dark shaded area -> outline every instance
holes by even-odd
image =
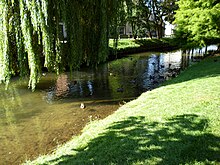
[[[108,131],[104,134],[92,140],[86,148],[74,150],[79,152],[74,156],[65,155],[54,161],[63,160],[58,164],[69,164],[73,165],[78,164],[129,164],[133,164],[137,162],[143,162],[146,164],[150,164],[152,159],[159,161],[156,163],[160,165],[165,164],[177,164],[194,163],[195,161],[207,163],[210,161],[215,161],[216,163],[220,163],[220,138],[210,133],[204,132],[208,126],[208,122],[207,119],[202,118],[194,114],[187,114],[185,115],[176,116],[163,123],[155,122],[147,122],[144,116],[136,117],[131,117],[124,121],[114,123],[114,125],[108,128]]]

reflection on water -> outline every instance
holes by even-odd
[[[68,73],[64,73],[57,77],[53,74],[47,74],[38,85],[36,92],[32,93],[26,87],[28,82],[26,80],[20,81],[17,80],[11,83],[9,88],[6,92],[3,85],[0,86],[0,149],[0,164],[17,164],[29,158],[33,158],[39,154],[45,154],[57,145],[67,140],[73,135],[78,134],[85,125],[89,121],[105,117],[109,115],[119,107],[118,102],[127,98],[134,98],[138,96],[143,92],[155,88],[161,83],[166,80],[177,76],[179,72],[190,64],[193,54],[187,55],[183,55],[181,51],[166,53],[143,53],[130,56],[101,65],[96,69],[83,69],[80,71],[73,72],[73,76]],[[79,106],[81,102],[87,103],[87,108],[82,110]]]
[[[47,93],[48,95],[47,99],[49,103],[54,100],[66,98],[67,99],[79,99],[83,100],[94,99],[115,99],[135,97],[139,96],[143,92],[154,88],[164,81],[177,76],[181,70],[187,67],[191,63],[195,56],[202,55],[197,53],[199,52],[204,54],[206,50],[202,49],[200,50],[195,49],[193,54],[191,53],[187,55],[182,53],[182,51],[179,51],[167,53],[145,53],[131,56],[127,57],[101,65],[97,69],[93,70],[84,70],[75,72],[70,77],[69,73],[63,74],[58,77],[55,87],[50,89]],[[210,46],[207,50],[217,49],[217,46]],[[73,76],[73,79],[68,78]]]

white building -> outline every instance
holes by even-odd
[[[176,27],[168,22],[165,22],[165,36],[168,37],[173,36],[174,32],[174,28]]]
[[[128,23],[127,22],[125,26],[120,26],[119,29],[119,33],[121,38],[128,38],[132,37],[132,28],[130,24]]]

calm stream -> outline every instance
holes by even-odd
[[[166,53],[145,53],[132,55],[100,65],[97,69],[83,69],[72,74],[66,73],[57,77],[55,74],[47,73],[43,76],[35,92],[31,92],[27,87],[28,80],[19,80],[15,78],[11,82],[8,90],[6,92],[4,85],[0,85],[0,165],[19,164],[28,159],[33,159],[41,154],[45,154],[53,150],[57,145],[62,144],[73,136],[78,135],[84,126],[90,121],[104,118],[116,111],[123,101],[128,101],[134,99],[144,92],[155,88],[164,81],[176,76],[182,68],[183,69],[193,62],[192,54],[183,56],[181,51]],[[84,103],[87,108],[83,109],[80,108],[80,103]],[[209,47],[209,49],[216,49],[216,47]],[[194,54],[199,54],[195,50]]]

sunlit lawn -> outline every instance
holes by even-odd
[[[178,49],[179,45],[176,43],[178,43],[175,38],[168,38],[158,39],[154,38],[152,39],[147,38],[143,39],[135,39],[137,40],[131,39],[120,39],[118,40],[117,49],[117,53],[120,54],[120,53],[124,54],[141,52],[152,51],[163,51],[175,49]],[[109,47],[114,49],[113,43],[114,43],[113,39],[110,39],[109,42]]]
[[[83,130],[82,135],[75,137],[63,146],[58,148],[53,154],[47,156],[43,156],[32,162],[27,162],[27,164],[67,164],[80,165],[84,164],[99,165],[148,164],[168,164],[220,164],[220,70],[220,57],[210,57],[204,61],[192,66],[186,70],[178,77],[168,82],[159,88],[142,94],[138,99],[130,102],[125,105],[112,115],[103,120],[92,122]],[[219,59],[215,63],[214,59]]]
[[[136,40],[132,38],[130,40],[130,38],[128,39],[119,39],[118,42],[118,46],[119,50],[121,48],[134,47],[138,47],[142,45],[151,45],[151,46],[156,44],[156,45],[165,43],[170,44],[174,44],[175,46],[176,42],[175,38],[169,38],[155,39],[157,38],[152,39],[148,38],[140,39],[136,39]],[[112,47],[113,47],[113,43],[114,41],[115,40],[111,39],[109,41],[109,46]]]
[[[139,47],[140,45],[134,42],[136,41],[133,39],[119,39],[118,42],[117,48],[119,49],[126,48]],[[109,46],[113,48],[113,41],[114,43],[113,39],[110,39],[109,42]]]

